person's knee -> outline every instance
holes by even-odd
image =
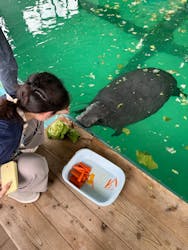
[[[36,153],[24,153],[19,157],[18,162],[18,169],[22,176],[36,176],[41,179],[48,175],[49,170],[47,162],[45,158],[45,157],[42,156]]]

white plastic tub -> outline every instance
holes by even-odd
[[[64,167],[62,171],[62,176],[65,182],[77,191],[99,206],[106,206],[111,204],[115,201],[122,189],[124,185],[126,177],[122,169],[105,158],[94,152],[88,149],[84,148],[76,152],[69,162]],[[83,162],[91,167],[90,175],[94,175],[93,184],[86,182],[80,189],[73,184],[69,180],[69,172],[72,168],[77,162]]]

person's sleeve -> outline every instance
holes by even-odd
[[[13,97],[15,97],[16,91],[18,84],[17,80],[18,72],[18,68],[17,63],[14,57],[13,52],[3,32],[0,27],[0,81],[2,84],[6,92]]]
[[[21,139],[22,128],[21,124],[16,123],[12,123],[7,121],[0,120],[0,164],[6,163],[7,162],[11,160],[15,153],[19,145],[20,137]]]

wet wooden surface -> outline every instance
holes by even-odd
[[[71,249],[80,250],[98,250],[102,249],[109,250],[124,250],[128,249],[139,250],[157,250],[159,249],[188,250],[188,204],[183,201],[145,174],[122,157],[94,137],[83,130],[77,127],[81,135],[80,140],[74,144],[67,139],[60,141],[46,139],[44,145],[39,148],[38,152],[46,157],[48,161],[50,169],[49,182],[49,187],[47,192],[42,194],[39,200],[32,204],[21,204],[6,197],[2,202],[0,212],[0,221],[2,228],[0,228],[0,249],[6,249],[13,250],[17,248],[23,250],[38,249],[67,250]],[[74,154],[79,148],[89,148],[105,157],[123,169],[127,177],[126,183],[120,195],[112,205],[104,207],[99,207],[79,194],[66,185],[62,179],[61,174],[63,166],[67,163]]]

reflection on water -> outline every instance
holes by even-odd
[[[13,43],[13,39],[11,38],[10,38],[9,34],[9,30],[7,26],[6,25],[5,19],[4,18],[0,16],[0,26],[3,32],[6,37],[6,39],[10,42],[8,43],[12,45],[10,46],[14,49]],[[0,96],[6,93],[5,92],[5,91],[0,81]]]
[[[38,0],[40,1],[36,1],[34,6],[30,6],[25,8],[25,10],[23,10],[23,17],[28,28],[29,32],[30,32],[34,35],[41,34],[45,34],[49,31],[47,30],[54,28],[58,25],[63,25],[64,23],[64,19],[71,18],[73,15],[78,14],[78,0]],[[62,21],[57,21],[57,17],[62,18],[63,18]]]
[[[9,43],[14,50],[15,46],[13,44],[13,40],[10,36],[9,34],[9,30],[7,26],[4,18],[0,16],[0,26],[3,32],[6,37],[6,38],[9,42]]]

